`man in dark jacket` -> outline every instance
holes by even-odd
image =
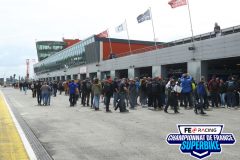
[[[233,75],[232,78],[231,76],[227,82],[226,81],[227,91],[227,103],[228,107],[235,107],[237,105],[236,100],[236,95],[238,87],[236,80],[236,79]]]
[[[103,87],[103,94],[105,99],[106,111],[107,112],[111,112],[111,110],[109,108],[110,100],[113,94],[113,87],[111,79],[109,79],[105,81]]]
[[[36,89],[37,99],[38,105],[41,105],[42,97],[41,90],[42,84],[39,80],[36,84]]]
[[[209,82],[208,86],[211,98],[212,106],[213,108],[214,106],[218,107],[218,103],[219,89],[219,83],[216,79],[216,78],[215,74],[213,77],[212,75],[212,78]]]

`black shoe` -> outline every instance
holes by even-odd
[[[130,111],[126,109],[127,110],[121,111],[119,112],[125,113]]]
[[[168,111],[164,109],[164,112],[167,113],[168,113]]]
[[[113,111],[110,110],[106,110],[107,113],[111,113]]]
[[[207,113],[203,112],[200,112],[200,114],[204,114],[203,115]]]
[[[198,114],[197,109],[194,109],[195,114]]]
[[[176,111],[174,111],[175,114],[176,112],[176,114],[180,112]]]

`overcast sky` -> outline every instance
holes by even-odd
[[[14,74],[24,76],[26,75],[26,59],[37,59],[35,41],[46,40],[62,40],[62,37],[69,38],[75,38],[84,39],[90,36],[101,32],[109,28],[111,38],[127,38],[127,32],[115,33],[115,27],[121,24],[126,18],[130,39],[143,40],[153,40],[152,24],[151,21],[146,21],[140,24],[137,23],[136,17],[140,14],[144,13],[151,6],[154,25],[157,39],[162,42],[167,42],[191,36],[190,24],[187,5],[173,9],[168,4],[168,0],[85,0],[1,0],[0,9],[0,18],[1,22],[0,29],[0,77],[8,77]],[[189,0],[189,2],[192,18],[194,35],[200,34],[212,31],[215,22],[218,22],[221,28],[225,28],[240,25],[240,12],[239,8],[240,4],[240,0]],[[32,70],[29,76],[33,76]]]

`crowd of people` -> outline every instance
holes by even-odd
[[[50,105],[52,95],[56,97],[58,91],[60,95],[63,93],[69,97],[70,108],[76,106],[79,100],[82,106],[89,106],[95,110],[99,110],[101,99],[105,106],[106,112],[111,112],[109,105],[112,98],[113,98],[113,106],[114,110],[119,109],[120,112],[129,112],[127,108],[132,109],[136,109],[136,107],[141,105],[143,108],[148,107],[154,110],[162,110],[167,113],[169,106],[173,109],[174,113],[179,113],[179,107],[183,107],[186,109],[193,109],[196,114],[206,114],[204,111],[211,107],[237,108],[239,105],[240,82],[237,76],[230,76],[226,82],[216,76],[212,76],[212,79],[207,82],[203,76],[197,84],[189,74],[185,73],[179,78],[173,78],[165,79],[158,77],[152,78],[148,77],[131,79],[124,78],[120,79],[116,78],[112,80],[110,76],[101,81],[97,78],[91,80],[88,78],[84,80],[80,80],[45,82],[37,81],[30,83],[24,82],[19,84],[20,91],[24,91],[25,95],[27,93],[27,89],[31,89],[33,98],[37,98],[37,104],[46,106]]]

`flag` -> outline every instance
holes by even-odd
[[[108,38],[108,30],[106,30],[96,35],[97,37],[102,38]]]
[[[186,0],[172,0],[167,3],[173,8],[175,8],[183,5],[187,5],[187,4]]]
[[[149,8],[145,13],[139,15],[137,18],[138,23],[139,23],[143,22],[147,20],[151,20],[151,16]]]
[[[117,32],[121,32],[125,30],[126,30],[126,22],[123,22],[123,23],[116,27],[115,30]]]

